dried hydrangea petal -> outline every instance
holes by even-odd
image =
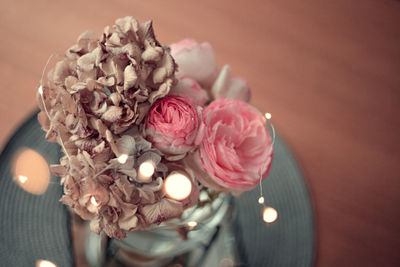
[[[180,202],[170,199],[165,198],[160,201],[156,203],[149,205],[143,206],[141,209],[141,213],[144,217],[146,222],[150,225],[153,224],[158,224],[164,221],[169,219],[178,217],[183,211],[183,206]]]
[[[110,106],[107,110],[103,115],[103,119],[108,122],[115,122],[121,118],[122,116],[122,111],[123,111],[121,107],[115,106]]]

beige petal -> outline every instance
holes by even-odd
[[[155,166],[159,164],[161,160],[161,156],[155,152],[149,151],[147,152],[146,152],[138,158],[138,166],[144,162],[149,160],[154,163]]]
[[[139,62],[136,61],[141,58],[142,50],[138,44],[133,42],[126,44],[122,49],[122,53],[125,53],[130,58],[131,62],[135,65]]]
[[[65,55],[68,59],[72,60],[76,60],[81,56],[77,53],[80,53],[83,49],[81,48],[76,44],[72,46],[66,51]]]
[[[82,49],[83,48],[87,53],[89,50],[89,46],[90,48],[92,43],[96,43],[98,39],[95,33],[91,31],[84,31],[78,38],[77,43],[78,47]]]
[[[144,206],[140,210],[141,214],[145,217],[146,222],[149,224],[154,224],[154,223],[158,224],[169,219],[179,217],[183,211],[183,207],[181,203],[177,201],[165,198],[160,201],[154,204]]]
[[[64,166],[60,165],[51,164],[50,167],[50,171],[56,176],[60,177],[64,176],[67,172],[67,170]]]
[[[134,87],[138,78],[138,77],[134,68],[132,65],[129,65],[125,68],[124,73],[124,90],[126,90],[132,87]]]
[[[116,143],[118,150],[121,154],[133,155],[135,152],[135,145],[136,143],[134,137],[128,135],[124,135],[116,141]]]
[[[136,120],[136,124],[139,125],[141,124],[146,115],[147,115],[150,108],[151,107],[150,104],[146,103],[142,103],[144,104],[139,104],[138,107],[137,114],[139,114],[138,118]]]
[[[165,78],[171,76],[174,71],[174,61],[171,55],[167,53],[165,53],[158,67],[154,70],[153,75],[153,81],[155,84],[164,81]]]
[[[141,136],[135,136],[136,147],[137,151],[136,153],[139,153],[143,151],[148,151],[151,147],[152,146],[150,142],[145,139]]]
[[[77,62],[78,66],[79,67],[81,71],[89,71],[93,69],[95,64],[95,57],[93,54],[89,53],[80,57]]]
[[[123,230],[130,231],[135,228],[136,228],[138,224],[138,220],[137,216],[133,215],[132,214],[129,218],[125,219],[120,219],[118,223],[119,227]]]
[[[165,158],[169,161],[178,161],[184,158],[185,158],[185,157],[187,153],[182,153],[184,154],[172,155],[165,155]]]
[[[97,181],[98,181],[103,184],[110,184],[115,181],[114,180],[112,177],[111,177],[107,175],[100,175],[98,176],[97,177]]]
[[[89,150],[89,151],[94,147],[95,147],[97,143],[96,140],[87,138],[85,139],[79,139],[75,141],[75,144],[79,149],[87,151]]]
[[[69,93],[73,92],[74,93],[87,88],[87,84],[84,82],[78,82],[71,86],[72,91]],[[71,77],[70,75],[68,78]]]
[[[152,25],[152,21],[150,20],[141,24],[140,23],[138,34],[142,41],[144,41],[145,45],[146,43],[149,45],[159,45],[155,37],[154,32]]]
[[[62,60],[62,61],[57,62],[55,67],[53,75],[53,79],[55,83],[63,83],[66,77],[67,78],[71,74],[68,62],[66,60]]]
[[[92,79],[92,80],[97,79],[97,69],[95,68],[91,69],[93,70],[87,71],[82,71],[78,70],[78,76],[79,80],[84,81],[86,81]]]
[[[150,95],[148,101],[149,99],[150,104],[153,104],[156,100],[165,96],[169,93],[170,90],[173,83],[173,80],[169,78],[164,83],[160,85],[159,89],[157,91],[153,91]]]
[[[130,31],[137,32],[139,27],[139,23],[138,22],[134,17],[130,16],[125,16],[127,17],[117,19],[115,22],[117,26],[121,29],[123,33],[127,33]]]
[[[142,54],[141,57],[145,62],[152,62],[159,61],[161,58],[164,52],[164,50],[160,47],[154,46],[156,47],[150,46],[148,46]]]
[[[75,84],[79,81],[78,80],[75,76],[68,76],[65,80],[65,85],[67,89],[70,92],[68,93],[72,93],[71,90],[74,84]]]
[[[139,71],[140,75],[139,75],[144,84],[144,81],[146,81],[148,77],[152,72],[153,71],[153,67],[149,65],[145,64],[144,64]],[[143,88],[147,87],[144,85]]]
[[[151,183],[146,183],[142,184],[142,187],[137,187],[141,201],[142,204],[151,204],[155,203],[158,199],[160,195],[156,193],[161,190],[163,184],[163,180],[160,176],[155,180],[149,182]],[[139,182],[143,183],[142,181]]]
[[[98,132],[101,137],[105,137],[106,135],[107,128],[102,122],[100,119],[97,119],[93,117],[91,117],[89,123],[90,121],[90,126]]]
[[[105,121],[111,122],[115,122],[121,118],[122,114],[122,108],[120,107],[114,106],[110,106],[107,110],[102,116]]]
[[[98,145],[93,148],[93,152],[96,153],[101,153],[105,148],[105,142],[103,141],[101,141]]]
[[[107,77],[109,78],[103,77],[101,77],[96,81],[100,84],[104,86],[110,87],[114,85],[115,85],[115,78],[113,77]]]
[[[122,98],[121,94],[114,92],[116,93],[112,93],[109,97],[110,100],[112,101],[113,105],[118,106],[122,100]]]
[[[123,197],[129,201],[131,200],[131,197],[134,190],[134,185],[129,182],[127,177],[126,176],[122,176],[122,177],[116,180],[115,179],[115,183],[112,189],[114,193],[114,197],[116,197],[123,198]],[[123,203],[124,201],[119,200],[120,204],[125,204],[125,206],[133,206],[133,204],[129,203]]]
[[[107,163],[114,155],[110,148],[109,147],[105,147],[102,151],[97,154],[96,153],[93,157],[93,159],[96,163],[96,169],[98,169],[99,170],[104,168],[103,163],[104,165],[106,161]],[[101,164],[101,167],[97,167],[100,166]]]
[[[70,94],[64,94],[62,97],[62,105],[64,110],[70,113],[75,114],[77,113],[77,105],[76,103]]]
[[[109,39],[108,39],[106,44],[108,45],[115,46],[121,46],[122,44],[121,45],[121,40],[119,36],[118,37],[118,33],[114,32],[115,33],[112,33]]]
[[[77,64],[81,71],[89,71],[93,69],[95,67],[93,66],[98,66],[100,63],[101,58],[102,54],[102,51],[100,46],[99,46],[90,53],[88,53],[82,56],[77,60]]]
[[[92,79],[88,79],[86,82],[87,84],[87,88],[89,91],[93,91],[96,87],[96,81]]]
[[[122,173],[134,179],[137,177],[137,173],[135,169],[119,169],[118,172]]]

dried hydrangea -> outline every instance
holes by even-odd
[[[112,28],[106,27],[101,37],[97,38],[92,32],[85,32],[78,39],[77,44],[68,49],[64,56],[48,74],[48,81],[43,87],[43,94],[38,96],[38,103],[41,110],[37,118],[46,132],[46,139],[53,142],[58,142],[64,147],[66,155],[60,159],[60,164],[51,166],[53,173],[61,177],[61,181],[64,186],[64,194],[61,201],[69,206],[85,220],[91,220],[91,229],[95,232],[103,231],[112,238],[123,238],[126,231],[147,228],[149,225],[180,216],[188,203],[179,202],[165,197],[162,187],[168,168],[163,162],[160,152],[141,136],[143,120],[152,104],[158,99],[166,96],[175,84],[175,64],[168,48],[159,44],[155,37],[151,21],[140,24],[132,17],[118,19]],[[148,182],[138,179],[137,169],[140,164],[150,158],[155,164],[155,174]],[[119,163],[117,159],[122,154],[128,155],[125,164]]]
[[[68,50],[62,60],[56,63],[54,70],[50,71],[48,85],[43,88],[46,104],[49,110],[53,112],[62,111],[58,119],[61,123],[65,121],[65,126],[73,130],[69,133],[84,138],[92,134],[87,124],[88,117],[93,117],[101,120],[113,134],[120,134],[134,124],[139,125],[150,107],[156,100],[168,94],[172,86],[176,83],[175,76],[175,64],[168,48],[160,45],[154,35],[151,21],[140,24],[132,17],[117,19],[113,28],[107,27],[99,40],[92,32],[85,32],[78,38],[78,42]]]
[[[188,203],[180,202],[167,198],[162,188],[164,179],[168,170],[167,166],[161,162],[160,152],[151,147],[150,143],[143,138],[134,128],[134,130],[122,135],[116,144],[116,148],[120,151],[129,152],[126,162],[122,164],[115,157],[109,156],[112,152],[108,149],[104,148],[91,155],[86,150],[81,150],[75,155],[70,156],[70,161],[65,155],[61,160],[60,164],[51,166],[52,172],[61,177],[64,185],[64,194],[60,201],[72,208],[80,216],[86,220],[91,220],[91,230],[97,233],[103,231],[112,238],[125,238],[125,231],[131,231],[137,229],[144,229],[151,225],[156,224],[174,217],[179,217]],[[140,180],[137,173],[138,166],[147,160],[151,160],[156,166],[153,180],[145,181]]]

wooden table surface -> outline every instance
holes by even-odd
[[[0,143],[2,147],[16,128],[35,108],[35,92],[44,64],[51,53],[63,51],[72,44],[80,33],[87,29],[92,29],[100,34],[104,26],[112,24],[117,17],[132,15],[142,21],[153,19],[156,34],[161,42],[166,44],[188,37],[211,42],[214,47],[219,65],[229,62],[235,74],[247,77],[252,87],[252,103],[261,110],[272,113],[274,124],[293,150],[308,182],[315,207],[317,242],[316,266],[400,266],[400,140],[400,2],[392,0],[336,1],[287,1],[138,1],[26,1],[2,0],[0,14],[0,91]]]

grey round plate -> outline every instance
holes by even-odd
[[[268,225],[262,220],[262,206],[258,204],[259,192],[258,188],[242,195],[234,200],[235,215],[234,226],[239,253],[244,266],[288,266],[305,267],[312,266],[314,261],[314,234],[313,211],[308,190],[293,156],[278,136],[274,146],[274,157],[270,173],[266,179],[262,181],[265,205],[275,208],[278,212],[278,220]]]
[[[23,190],[14,182],[11,167],[13,157],[18,150],[25,147],[33,149],[42,155],[49,164],[57,163],[60,156],[60,150],[57,144],[46,142],[45,135],[37,121],[35,112],[13,135],[0,155],[0,228],[0,266],[36,266],[37,260],[47,260],[55,263],[58,267],[73,266],[72,248],[69,230],[69,217],[66,207],[58,201],[62,193],[62,188],[59,183],[59,178],[51,177],[49,186],[43,195],[33,195]]]
[[[10,168],[13,155],[22,147],[28,147],[38,152],[45,157],[49,164],[58,163],[60,149],[57,144],[49,143],[44,139],[45,135],[37,121],[35,112],[18,130],[11,138],[0,156],[0,252],[1,266],[35,266],[37,260],[41,259],[53,261],[57,266],[73,266],[73,260],[68,212],[64,206],[58,201],[62,193],[62,188],[59,184],[59,179],[51,176],[51,183],[45,194],[38,196],[29,194],[21,189],[13,180],[13,175]],[[257,201],[259,196],[258,189],[246,193],[235,199],[234,204],[234,231],[240,257],[240,266],[312,266],[314,257],[314,251],[313,212],[308,191],[300,172],[290,151],[286,148],[281,139],[277,138],[275,143],[274,158],[271,171],[268,178],[263,181],[265,204],[273,207],[279,212],[279,220],[267,226],[262,219],[262,208]]]

